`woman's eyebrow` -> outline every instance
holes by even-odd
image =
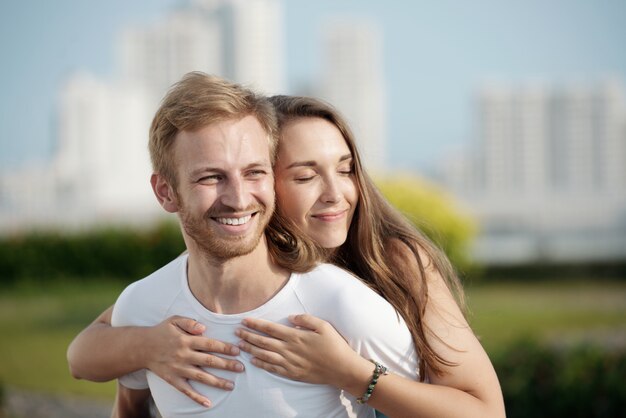
[[[317,165],[317,162],[311,160],[309,161],[297,161],[293,163],[286,167],[288,169],[296,167],[311,167]],[[352,159],[352,155],[353,154],[349,153],[344,155],[339,158],[339,162],[342,162],[347,160]]]
[[[288,169],[296,167],[309,167],[314,166],[317,164],[316,162],[311,160],[312,161],[298,161],[291,164],[286,168]]]

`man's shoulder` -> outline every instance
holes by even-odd
[[[331,264],[323,263],[318,265],[310,271],[302,275],[308,277],[312,277],[316,279],[331,278],[337,277],[343,280],[351,281],[352,280],[360,280],[350,272],[338,266]]]
[[[112,321],[115,326],[132,325],[149,325],[160,321],[173,301],[181,291],[181,275],[185,273],[186,256],[181,256],[144,278],[130,284],[122,291],[115,304]]]
[[[322,286],[328,290],[355,289],[369,289],[362,280],[349,271],[335,265],[324,263],[325,264],[320,264],[310,271],[302,275],[301,286],[312,286],[317,287]]]
[[[311,313],[318,312],[326,312],[331,309],[340,311],[345,308],[353,305],[357,301],[363,301],[368,303],[372,301],[380,302],[381,297],[362,280],[348,271],[337,266],[329,264],[321,264],[309,272],[301,275],[296,292],[308,311],[309,307]]]

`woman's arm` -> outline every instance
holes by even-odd
[[[471,417],[484,418],[505,416],[504,404],[497,376],[488,357],[467,323],[442,278],[437,272],[427,268],[427,281],[429,296],[424,321],[432,332],[428,336],[429,342],[438,354],[455,365],[444,367],[444,374],[440,376],[429,374],[429,384],[422,383],[391,374],[380,378],[368,403],[390,417]],[[252,363],[266,370],[297,380],[334,385],[358,398],[364,394],[372,376],[374,365],[351,349],[345,341],[329,323],[308,315],[298,315],[290,319],[297,329],[257,319],[246,319],[244,325],[274,338],[265,337],[243,328],[237,333],[243,340],[239,347],[257,357]]]
[[[199,394],[189,385],[188,380],[193,380],[226,390],[232,390],[233,382],[214,376],[198,366],[242,372],[244,366],[236,360],[229,360],[212,354],[236,355],[240,352],[236,346],[201,336],[205,329],[203,325],[192,319],[175,316],[171,317],[152,327],[111,327],[112,306],[105,311],[73,340],[68,349],[67,356],[70,372],[74,378],[101,382],[111,380],[141,369],[149,369],[198,403],[205,405],[210,401]]]

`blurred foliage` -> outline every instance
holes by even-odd
[[[115,228],[110,227],[80,232],[67,233],[60,231],[38,231],[0,237],[0,284],[11,284],[22,278],[46,280],[68,277],[112,277],[137,279],[145,276],[177,256],[184,250],[184,245],[178,225],[167,221],[149,229]]]
[[[169,222],[160,224],[150,229],[110,227],[79,232],[49,231],[35,231],[0,237],[0,284],[11,284],[22,278],[47,280],[68,277],[116,277],[137,279],[145,276],[177,256],[184,250],[184,244],[177,224]],[[455,266],[462,271],[470,267],[467,248],[474,231],[474,223],[459,211],[452,200],[438,188],[414,177],[383,178],[378,184],[385,196],[419,228],[430,238],[444,249]]]
[[[519,341],[491,356],[502,386],[508,418],[544,417],[548,418],[565,416],[574,418],[615,417],[624,417],[626,409],[626,386],[622,383],[626,372],[626,349],[622,347],[604,347],[597,345],[586,345],[554,347],[540,344],[531,339]]]
[[[443,249],[457,269],[462,272],[476,268],[470,263],[469,254],[469,245],[476,231],[475,221],[458,207],[456,202],[440,188],[419,178],[408,175],[397,176],[377,179],[376,183],[385,197],[412,222],[420,230]]]

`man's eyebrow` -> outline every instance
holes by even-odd
[[[220,172],[222,171],[218,169],[213,167],[208,166],[204,167],[198,168],[190,172],[190,176],[194,177],[201,174],[212,172]]]
[[[289,169],[296,167],[311,167],[317,165],[316,161],[311,160],[309,161],[298,161],[291,164],[286,168]],[[351,153],[344,155],[340,157],[339,162],[342,162],[353,158]]]
[[[206,173],[221,173],[225,171],[221,168],[210,166],[204,166],[191,171],[190,175],[195,176]],[[253,168],[257,168],[261,167],[271,169],[271,164],[267,161],[257,161],[249,164],[243,168],[245,170]]]

